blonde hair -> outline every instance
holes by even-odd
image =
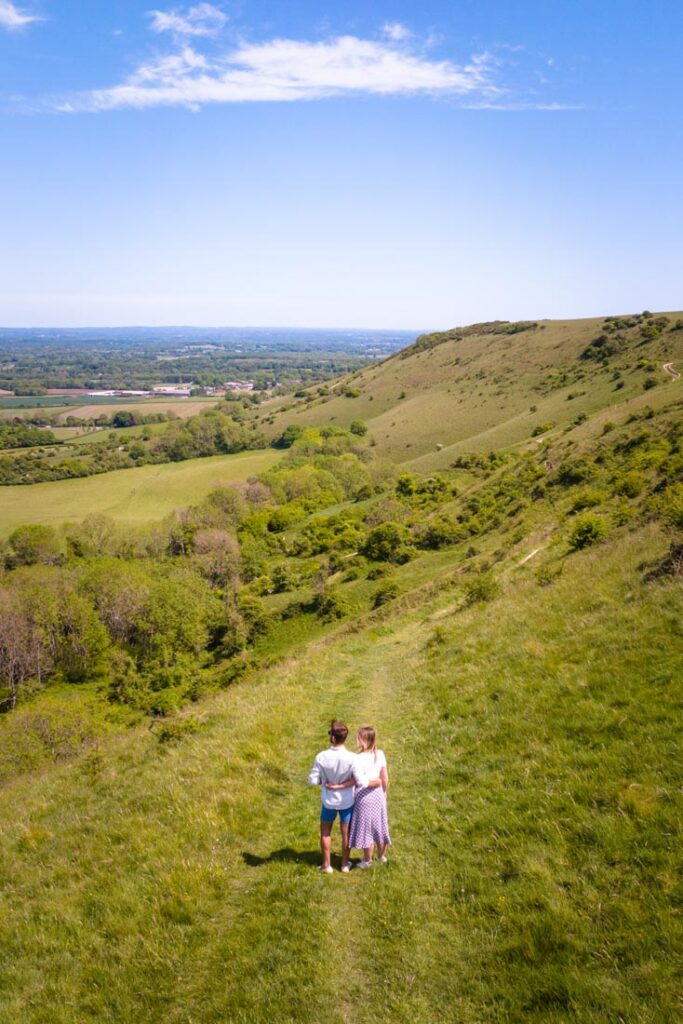
[[[376,733],[374,728],[370,726],[361,726],[357,732],[357,744],[360,750],[364,752],[373,752],[375,761],[377,760],[376,743]]]

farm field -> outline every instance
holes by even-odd
[[[59,414],[60,421],[64,422],[69,415],[84,419],[101,415],[112,415],[121,409],[131,412],[150,413],[155,412],[174,413],[181,418],[186,418],[197,414],[219,400],[211,398],[197,399],[190,398],[169,400],[155,399],[133,401],[119,400],[110,400],[73,406]]]
[[[157,399],[133,399],[89,398],[84,402],[82,398],[52,396],[44,398],[0,398],[0,419],[31,418],[42,416],[56,416],[62,423],[69,415],[81,418],[95,417],[99,415],[111,415],[120,409],[135,412],[173,412],[183,419],[196,414],[219,400],[215,398]]]
[[[264,450],[121,470],[95,476],[22,486],[8,486],[0,489],[0,536],[5,536],[18,526],[29,522],[57,526],[66,521],[80,520],[90,513],[105,513],[122,522],[137,524],[158,520],[175,509],[197,501],[211,489],[235,481],[242,481],[269,468],[281,455],[277,451]]]

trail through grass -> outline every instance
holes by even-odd
[[[673,910],[680,810],[677,793],[677,687],[683,674],[681,595],[674,582],[647,586],[637,574],[642,538],[575,558],[557,583],[541,589],[530,579],[488,606],[456,610],[448,593],[417,609],[317,643],[301,656],[240,683],[196,712],[199,731],[174,745],[159,744],[153,731],[139,731],[71,766],[13,784],[0,795],[0,1022],[29,1024],[292,1024],[397,1024],[627,1021],[631,1024],[658,1024],[676,1019],[674,957],[681,925]],[[306,774],[331,716],[377,725],[391,771],[390,822],[394,842],[388,866],[323,877],[316,871],[319,794],[306,786]]]

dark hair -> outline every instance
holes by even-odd
[[[345,723],[339,720],[332,720],[330,724],[329,732],[328,734],[335,744],[344,743],[348,735],[349,730]]]

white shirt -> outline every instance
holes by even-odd
[[[357,755],[357,762],[362,774],[366,776],[367,782],[365,783],[379,779],[381,774],[382,769],[387,767],[387,763],[385,753],[381,750],[374,751],[364,751]]]
[[[321,785],[321,796],[323,805],[328,808],[337,810],[350,808],[354,803],[354,792],[353,787],[337,790],[328,790],[324,782],[343,783],[353,778],[358,787],[366,786],[368,781],[359,764],[359,757],[346,749],[344,745],[337,745],[319,753],[316,757],[308,779],[310,785]]]

